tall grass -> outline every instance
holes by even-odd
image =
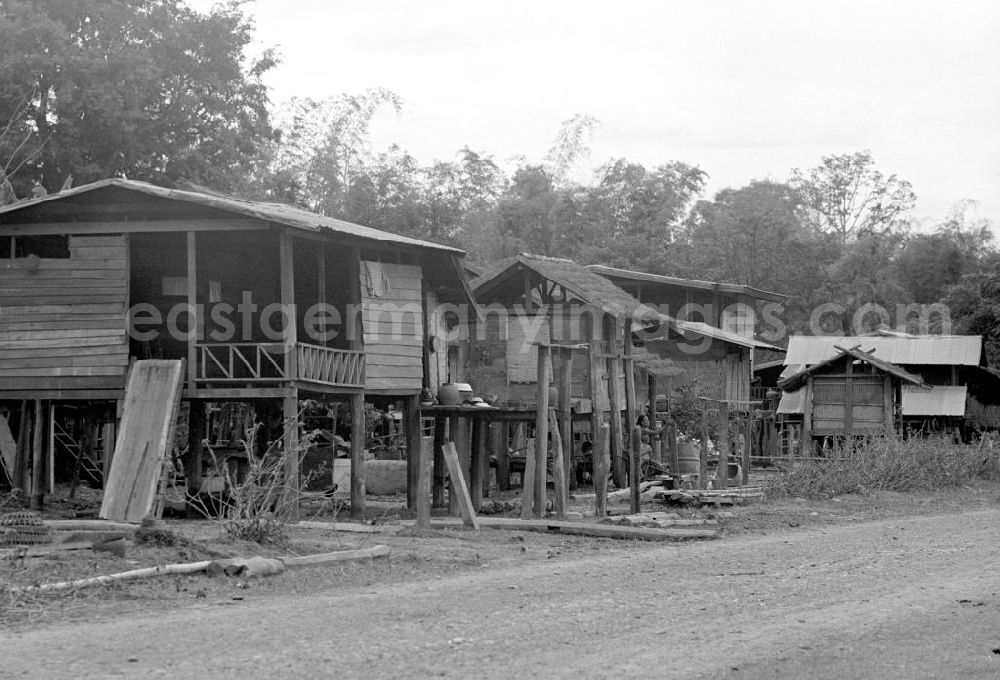
[[[823,458],[793,460],[769,482],[769,495],[780,496],[820,497],[885,490],[905,492],[924,491],[968,484],[978,479],[1000,477],[1000,446],[994,437],[986,436],[978,443],[970,445],[957,444],[940,438],[924,438],[902,439],[894,437],[861,439],[833,447]]]

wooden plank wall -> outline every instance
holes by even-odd
[[[0,389],[90,388],[101,386],[123,387],[128,360],[127,318],[128,296],[128,252],[125,235],[110,236],[69,236],[70,258],[21,258],[0,263]]]
[[[422,271],[419,265],[379,263],[388,283],[386,291],[372,291],[367,283],[366,262],[362,262],[360,269],[365,352],[366,356],[366,389],[401,391],[421,390],[423,380],[422,350],[423,340],[421,289]],[[399,317],[399,310],[413,310]]]

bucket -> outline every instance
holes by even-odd
[[[441,385],[438,391],[438,400],[441,405],[449,406],[453,406],[459,403],[460,394],[458,386],[452,383],[446,383]]]
[[[679,474],[698,474],[700,470],[700,459],[699,452],[695,450],[694,446],[690,440],[680,440],[677,442]]]

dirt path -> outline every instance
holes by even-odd
[[[1000,678],[1000,638],[999,509],[954,515],[900,519],[650,549],[464,573],[431,581],[329,590],[311,597],[276,598],[247,603],[224,601],[157,615],[138,614],[94,624],[64,624],[16,633],[0,633],[0,677],[323,677],[356,678],[444,677],[469,678],[561,677],[794,678]]]

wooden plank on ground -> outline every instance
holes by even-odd
[[[460,512],[466,525],[476,529],[480,528],[476,514],[458,455],[457,451],[453,442],[448,442],[442,447],[451,480],[451,486],[457,497]]]
[[[519,531],[549,532],[565,534],[622,539],[657,541],[673,541],[717,538],[720,532],[714,528],[700,529],[695,528],[685,529],[664,529],[613,525],[584,522],[537,519],[522,520],[514,518],[480,517],[478,521],[481,527]],[[446,520],[432,520],[432,526],[437,527],[455,526],[455,522]]]
[[[184,375],[184,362],[180,360],[143,360],[135,363],[129,375],[115,450],[99,517],[122,521],[140,521],[153,510],[164,460],[172,445]]]

